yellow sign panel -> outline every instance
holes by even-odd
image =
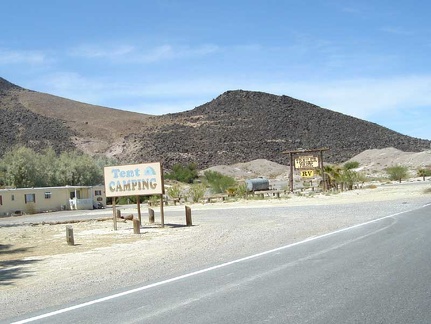
[[[313,177],[314,175],[314,170],[302,170],[300,171],[301,177],[305,177],[305,178],[309,177]]]
[[[163,194],[164,190],[162,180],[162,172],[160,163],[155,163],[139,164],[131,165],[113,166],[104,168],[105,191],[107,197],[132,196],[141,195],[143,196],[148,195]]]
[[[295,159],[294,163],[295,169],[299,169],[316,168],[319,166],[319,161],[318,157],[314,156],[300,156],[296,158]]]

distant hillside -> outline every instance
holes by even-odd
[[[7,148],[17,144],[27,145],[38,150],[51,145],[57,152],[77,148],[91,154],[102,154],[117,158],[122,163],[161,161],[168,167],[176,163],[196,162],[200,168],[223,164],[227,165],[259,159],[265,159],[287,165],[287,156],[283,155],[283,151],[301,148],[330,147],[325,156],[328,162],[342,162],[365,150],[392,147],[405,151],[416,152],[430,148],[431,141],[418,139],[400,134],[375,124],[335,112],[286,96],[278,96],[265,93],[238,90],[225,92],[215,99],[192,110],[174,114],[153,116],[91,105],[24,89],[0,78],[0,157]]]
[[[5,80],[0,78],[0,118],[6,128],[0,135],[1,142],[5,141],[8,146],[18,144],[27,145],[28,141],[32,139],[32,147],[41,148],[51,145],[58,151],[74,148],[78,148],[89,154],[104,154],[114,146],[117,142],[121,143],[126,135],[138,131],[143,127],[148,127],[147,122],[149,115],[142,114],[87,104],[47,94],[21,88]],[[23,137],[16,133],[18,128],[31,133]],[[13,116],[16,112],[21,116],[18,121]],[[0,146],[0,157],[4,148]]]
[[[59,152],[73,148],[72,138],[75,134],[73,130],[64,125],[63,121],[50,117],[41,116],[27,109],[20,103],[18,94],[27,90],[25,90],[0,78],[0,156],[2,156],[7,149],[16,145],[25,145],[36,150],[40,150],[51,146],[57,152]]]
[[[316,148],[327,147],[331,149],[325,154],[327,162],[340,163],[367,149],[376,148],[394,147],[404,151],[419,151],[430,148],[430,141],[418,139],[403,135],[373,123],[335,112],[286,96],[278,96],[265,93],[238,90],[226,92],[210,102],[189,111],[159,117],[163,122],[159,128],[140,134],[132,134],[127,137],[125,150],[137,161],[147,158],[154,159],[161,155],[168,165],[177,162],[195,161],[202,167],[223,164],[230,164],[258,159],[266,159],[286,165],[288,158],[281,152],[301,148]]]

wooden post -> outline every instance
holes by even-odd
[[[113,220],[114,228],[115,232],[117,229],[117,216],[116,205],[115,203],[116,197],[112,197],[113,216]]]
[[[164,181],[163,168],[162,163],[160,163],[160,167],[161,183],[161,187],[160,204],[161,223],[161,225],[162,229],[164,226],[164,209],[163,196],[165,193]]]
[[[320,163],[322,178],[322,188],[325,193],[327,191],[327,187],[326,182],[324,170],[323,157],[323,150],[321,150],[320,153]]]
[[[139,219],[134,218],[133,221],[134,234],[140,234],[140,223]]]
[[[161,222],[161,227],[164,227],[164,208],[163,204],[164,206],[163,199],[163,194],[161,194],[160,197],[160,206]]]
[[[73,227],[71,225],[67,225],[69,226],[66,226],[66,240],[68,245],[74,245],[74,244]]]
[[[141,215],[140,202],[140,196],[138,196],[140,195],[136,196],[137,202],[137,209],[139,222],[142,223]]]
[[[187,206],[185,206],[186,221],[186,225],[188,226],[192,226],[192,225],[191,208]]]
[[[150,208],[148,208],[149,219],[149,223],[152,224],[154,223],[154,210]]]
[[[294,169],[293,153],[291,152],[289,153],[290,159],[290,177],[289,182],[290,192],[292,192],[293,194],[294,188],[294,183],[293,178],[294,174],[293,167]]]

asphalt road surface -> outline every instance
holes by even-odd
[[[265,252],[164,280],[85,300],[61,308],[45,310],[16,320],[31,321],[43,323],[404,323],[431,323],[431,205],[413,211],[387,216],[377,220]]]

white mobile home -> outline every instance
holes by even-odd
[[[0,215],[2,216],[37,213],[50,211],[69,210],[79,209],[79,210],[96,208],[100,206],[106,207],[106,198],[104,186],[66,186],[64,187],[52,187],[30,188],[12,188],[0,189]]]

